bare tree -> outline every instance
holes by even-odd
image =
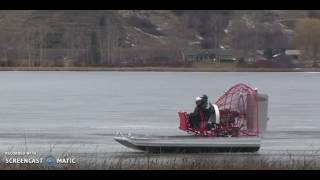
[[[255,49],[255,29],[253,28],[248,27],[248,26],[245,21],[239,19],[239,20],[232,21],[232,25],[229,32],[230,36],[230,40],[231,46],[233,49],[238,49],[242,50],[247,51],[254,49]]]
[[[320,20],[312,18],[307,18],[297,21],[296,30],[295,42],[297,46],[298,47],[306,52],[306,54],[312,58],[313,62],[313,66],[317,66],[317,60],[320,48]]]

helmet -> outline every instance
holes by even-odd
[[[195,101],[196,105],[200,105],[202,101],[202,98],[200,97],[196,97]]]
[[[208,104],[208,96],[205,94],[204,93],[201,97],[201,101],[202,107],[207,108]]]
[[[208,96],[205,94],[204,93],[201,97],[201,99],[206,100],[208,100]]]

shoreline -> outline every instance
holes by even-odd
[[[129,71],[127,72],[134,71],[141,71],[162,72],[320,72],[320,68],[215,68],[209,67],[211,68],[195,67],[0,67],[0,71]]]

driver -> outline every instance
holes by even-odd
[[[205,125],[206,125],[212,112],[211,113],[210,106],[208,109],[208,96],[204,94],[204,95],[201,96],[196,98],[196,101],[195,99],[196,106],[193,112],[189,114],[190,124],[191,122],[191,127],[195,129],[199,129],[201,126],[201,116],[205,121]],[[201,128],[206,128],[204,127],[203,127]]]
[[[202,108],[203,104],[202,106],[202,101],[201,97],[196,97],[195,102],[196,106],[193,112],[189,114],[190,123],[192,128],[195,129],[199,129],[200,125],[200,112]]]
[[[201,107],[202,107],[201,109],[203,112],[205,116],[206,121],[208,125],[209,130],[210,129],[215,127],[215,111],[211,103],[208,102],[208,96],[205,94],[204,94],[200,97],[201,99]]]

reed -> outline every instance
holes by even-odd
[[[227,155],[208,155],[208,157],[202,155],[198,156],[195,154],[183,154],[168,156],[158,155],[156,156],[147,154],[143,156],[139,155],[127,157],[123,156],[110,156],[90,159],[84,158],[80,158],[78,163],[70,165],[56,165],[51,167],[44,163],[40,164],[6,164],[1,160],[0,167],[1,170],[320,170],[320,160],[319,156],[301,155],[297,156],[292,154],[281,155],[281,158],[269,156],[252,155],[246,156],[236,156],[225,154]],[[67,158],[71,154],[65,154]]]

